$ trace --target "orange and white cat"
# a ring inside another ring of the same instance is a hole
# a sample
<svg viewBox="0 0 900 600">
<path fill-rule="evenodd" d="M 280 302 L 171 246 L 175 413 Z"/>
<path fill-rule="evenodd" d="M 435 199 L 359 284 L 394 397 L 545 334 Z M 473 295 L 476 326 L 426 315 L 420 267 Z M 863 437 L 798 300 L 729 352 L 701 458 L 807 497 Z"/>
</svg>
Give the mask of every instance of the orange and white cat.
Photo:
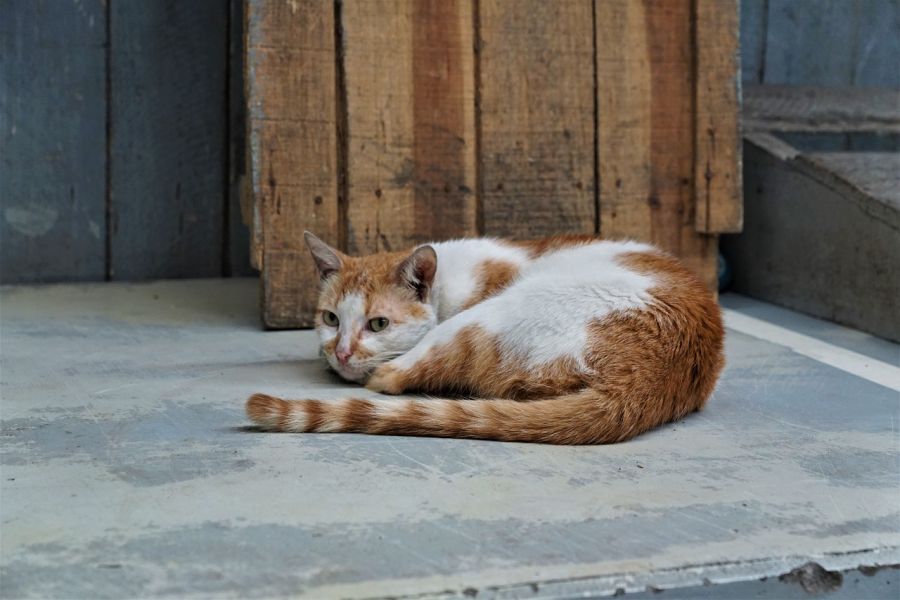
<svg viewBox="0 0 900 600">
<path fill-rule="evenodd" d="M 653 247 L 641 243 L 603 241 L 587 236 L 558 237 L 532 242 L 510 242 L 492 239 L 467 239 L 422 245 L 410 251 L 351 258 L 306 232 L 306 239 L 322 281 L 315 324 L 327 362 L 343 377 L 384 393 L 421 392 L 449 395 L 455 398 L 315 400 L 286 400 L 257 393 L 247 401 L 248 416 L 264 429 L 298 432 L 359 432 L 375 434 L 459 437 L 566 444 L 616 443 L 704 407 L 723 366 L 723 329 L 718 304 L 704 285 L 675 259 Z"/>
</svg>

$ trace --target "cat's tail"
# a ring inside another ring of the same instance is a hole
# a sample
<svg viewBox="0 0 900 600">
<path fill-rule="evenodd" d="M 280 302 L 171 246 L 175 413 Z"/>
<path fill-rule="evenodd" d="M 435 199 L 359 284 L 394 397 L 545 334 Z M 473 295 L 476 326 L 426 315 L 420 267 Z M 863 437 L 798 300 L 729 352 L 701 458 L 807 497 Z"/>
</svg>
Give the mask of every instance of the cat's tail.
<svg viewBox="0 0 900 600">
<path fill-rule="evenodd" d="M 634 400 L 609 397 L 597 390 L 587 388 L 582 390 L 546 399 L 523 401 L 499 399 L 482 400 L 430 399 L 367 399 L 355 398 L 333 401 L 311 400 L 287 400 L 263 394 L 254 394 L 247 402 L 247 415 L 257 424 L 267 430 L 290 432 L 352 432 L 373 434 L 468 438 L 560 444 L 599 444 L 623 441 L 658 425 L 681 417 L 698 407 L 672 408 L 666 415 L 636 409 Z"/>
</svg>

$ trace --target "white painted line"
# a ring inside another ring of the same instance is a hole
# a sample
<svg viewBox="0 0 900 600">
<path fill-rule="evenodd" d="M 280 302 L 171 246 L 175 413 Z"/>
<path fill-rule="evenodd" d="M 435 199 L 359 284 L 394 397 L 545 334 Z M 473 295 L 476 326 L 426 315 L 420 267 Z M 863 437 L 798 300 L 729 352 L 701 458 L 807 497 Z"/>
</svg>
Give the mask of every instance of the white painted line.
<svg viewBox="0 0 900 600">
<path fill-rule="evenodd" d="M 799 354 L 894 390 L 900 392 L 900 371 L 898 367 L 793 331 L 777 325 L 728 309 L 722 309 L 726 328 L 766 341 L 786 347 Z"/>
</svg>

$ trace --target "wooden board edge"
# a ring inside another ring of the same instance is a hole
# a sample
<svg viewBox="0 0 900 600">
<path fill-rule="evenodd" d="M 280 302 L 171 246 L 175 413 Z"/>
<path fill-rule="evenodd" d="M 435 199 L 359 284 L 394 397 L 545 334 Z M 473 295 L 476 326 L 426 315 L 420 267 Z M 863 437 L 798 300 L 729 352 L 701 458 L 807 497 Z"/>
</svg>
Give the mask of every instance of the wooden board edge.
<svg viewBox="0 0 900 600">
<path fill-rule="evenodd" d="M 695 154 L 695 229 L 701 233 L 736 233 L 741 231 L 743 218 L 740 116 L 740 77 L 739 10 L 738 0 L 694 0 L 694 24 L 696 73 Z"/>
</svg>

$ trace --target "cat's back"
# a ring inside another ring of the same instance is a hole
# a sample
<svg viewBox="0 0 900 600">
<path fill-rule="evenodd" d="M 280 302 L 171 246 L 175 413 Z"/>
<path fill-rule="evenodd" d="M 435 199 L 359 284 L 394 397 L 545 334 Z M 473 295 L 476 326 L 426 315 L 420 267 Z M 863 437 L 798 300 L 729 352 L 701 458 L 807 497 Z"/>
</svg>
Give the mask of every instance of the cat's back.
<svg viewBox="0 0 900 600">
<path fill-rule="evenodd" d="M 633 268 L 624 261 L 631 256 L 651 255 L 660 252 L 651 246 L 634 242 L 617 242 L 586 238 L 575 238 L 564 242 L 541 247 L 539 252 L 533 252 L 513 282 L 501 292 L 485 300 L 472 317 L 488 330 L 499 335 L 513 344 L 530 346 L 529 354 L 544 356 L 552 348 L 554 354 L 579 354 L 585 342 L 586 326 L 616 313 L 645 309 L 653 302 L 652 290 L 661 283 L 658 273 Z"/>
<path fill-rule="evenodd" d="M 675 340 L 709 340 L 703 343 L 720 353 L 722 334 L 720 314 L 713 295 L 698 278 L 673 257 L 650 245 L 634 242 L 577 238 L 541 244 L 539 251 L 527 250 L 528 258 L 520 264 L 518 273 L 505 287 L 462 313 L 455 319 L 459 328 L 475 327 L 489 335 L 507 355 L 516 359 L 498 365 L 499 372 L 524 368 L 542 372 L 548 365 L 571 364 L 578 370 L 598 362 L 587 358 L 592 348 L 617 348 L 625 337 L 638 335 L 640 342 L 634 348 L 681 346 Z"/>
<path fill-rule="evenodd" d="M 506 287 L 515 279 L 531 259 L 529 253 L 524 249 L 505 241 L 491 238 L 470 238 L 431 243 L 437 256 L 437 270 L 433 287 L 433 299 L 440 322 L 476 304 Z"/>
<path fill-rule="evenodd" d="M 602 240 L 592 236 L 575 235 L 520 242 L 488 238 L 476 238 L 446 241 L 432 244 L 439 259 L 434 289 L 440 320 L 488 301 L 484 307 L 497 322 L 519 321 L 524 317 L 541 320 L 562 310 L 573 323 L 595 320 L 617 312 L 646 309 L 661 299 L 683 305 L 694 303 L 710 308 L 716 303 L 701 282 L 676 259 L 651 245 L 628 240 L 616 241 Z"/>
</svg>

